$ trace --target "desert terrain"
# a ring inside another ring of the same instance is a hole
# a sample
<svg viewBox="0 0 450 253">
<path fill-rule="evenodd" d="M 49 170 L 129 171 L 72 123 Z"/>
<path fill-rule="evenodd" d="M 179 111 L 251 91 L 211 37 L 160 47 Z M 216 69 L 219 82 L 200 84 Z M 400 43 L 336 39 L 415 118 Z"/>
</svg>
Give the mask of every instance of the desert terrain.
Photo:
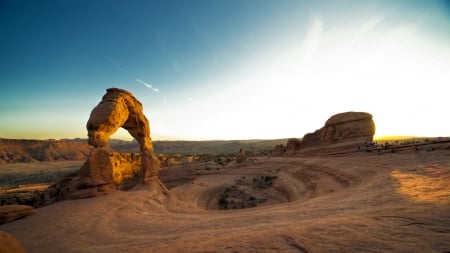
<svg viewBox="0 0 450 253">
<path fill-rule="evenodd" d="M 448 148 L 429 151 L 423 150 L 410 150 L 392 153 L 354 152 L 350 154 L 303 157 L 255 157 L 243 163 L 230 162 L 222 166 L 215 167 L 204 162 L 196 162 L 166 167 L 160 172 L 160 178 L 167 185 L 170 194 L 164 199 L 155 199 L 150 191 L 142 187 L 129 191 L 120 191 L 94 198 L 64 201 L 38 209 L 34 215 L 2 225 L 0 229 L 13 234 L 28 252 L 297 252 L 450 252 L 450 152 Z"/>
</svg>

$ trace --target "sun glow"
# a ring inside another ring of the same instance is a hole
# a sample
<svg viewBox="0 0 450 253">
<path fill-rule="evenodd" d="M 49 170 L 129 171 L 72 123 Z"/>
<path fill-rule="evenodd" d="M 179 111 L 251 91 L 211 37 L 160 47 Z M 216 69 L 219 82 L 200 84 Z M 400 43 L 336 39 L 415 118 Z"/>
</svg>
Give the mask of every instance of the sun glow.
<svg viewBox="0 0 450 253">
<path fill-rule="evenodd" d="M 373 115 L 377 130 L 376 135 L 393 135 L 438 136 L 448 134 L 448 124 L 430 126 L 427 122 L 428 118 L 442 117 L 442 111 L 450 106 L 443 90 L 450 77 L 448 70 L 450 66 L 448 60 L 449 52 L 438 51 L 424 38 L 417 38 L 418 28 L 411 25 L 396 26 L 388 28 L 381 25 L 383 18 L 375 17 L 359 27 L 350 26 L 335 27 L 325 30 L 323 21 L 315 16 L 310 23 L 310 27 L 306 35 L 295 38 L 281 49 L 265 50 L 233 75 L 223 78 L 219 85 L 225 87 L 221 93 L 208 94 L 207 98 L 187 105 L 177 119 L 178 124 L 185 122 L 197 122 L 197 126 L 184 129 L 179 135 L 191 137 L 232 139 L 245 138 L 279 138 L 293 136 L 300 136 L 321 127 L 328 117 L 336 113 L 348 111 L 367 111 Z"/>
<path fill-rule="evenodd" d="M 426 175 L 423 175 L 411 173 L 403 173 L 396 170 L 391 173 L 392 177 L 396 179 L 399 184 L 399 192 L 404 195 L 416 201 L 443 204 L 450 204 L 450 186 L 447 184 L 450 179 L 449 168 L 437 165 L 424 167 L 422 169 Z"/>
</svg>

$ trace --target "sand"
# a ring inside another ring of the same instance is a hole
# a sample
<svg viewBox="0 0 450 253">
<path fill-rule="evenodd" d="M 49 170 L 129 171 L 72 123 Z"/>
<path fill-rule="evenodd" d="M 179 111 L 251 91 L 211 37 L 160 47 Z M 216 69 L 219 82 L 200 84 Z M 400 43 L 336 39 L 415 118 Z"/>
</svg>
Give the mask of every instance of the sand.
<svg viewBox="0 0 450 253">
<path fill-rule="evenodd" d="M 74 252 L 450 252 L 450 152 L 445 149 L 431 152 L 415 152 L 378 155 L 362 153 L 342 156 L 299 158 L 261 158 L 241 164 L 231 164 L 217 170 L 205 170 L 202 166 L 181 168 L 166 168 L 161 172 L 163 180 L 169 182 L 171 197 L 164 201 L 155 201 L 146 190 L 119 192 L 96 198 L 66 201 L 38 209 L 35 215 L 10 223 L 2 225 L 0 229 L 13 234 L 29 253 Z M 268 200 L 254 208 L 230 210 L 218 210 L 217 199 L 224 190 L 231 187 L 244 177 L 248 180 L 270 174 L 278 176 L 271 187 L 262 191 L 248 187 L 242 190 Z"/>
</svg>

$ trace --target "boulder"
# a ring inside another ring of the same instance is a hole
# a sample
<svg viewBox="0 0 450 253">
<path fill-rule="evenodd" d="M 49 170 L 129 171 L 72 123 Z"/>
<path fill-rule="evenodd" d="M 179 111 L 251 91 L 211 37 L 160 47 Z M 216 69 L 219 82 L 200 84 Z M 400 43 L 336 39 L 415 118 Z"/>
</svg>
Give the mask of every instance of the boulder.
<svg viewBox="0 0 450 253">
<path fill-rule="evenodd" d="M 241 163 L 246 161 L 247 159 L 245 152 L 242 148 L 241 148 L 237 154 L 236 157 L 236 163 Z"/>
<path fill-rule="evenodd" d="M 15 237 L 8 233 L 3 231 L 0 231 L 0 253 L 26 253 L 25 249 L 22 247 L 20 243 Z"/>
<path fill-rule="evenodd" d="M 0 206 L 0 225 L 6 223 L 19 219 L 26 217 L 35 213 L 35 208 L 31 206 L 25 205 L 3 205 L 5 206 Z"/>
</svg>

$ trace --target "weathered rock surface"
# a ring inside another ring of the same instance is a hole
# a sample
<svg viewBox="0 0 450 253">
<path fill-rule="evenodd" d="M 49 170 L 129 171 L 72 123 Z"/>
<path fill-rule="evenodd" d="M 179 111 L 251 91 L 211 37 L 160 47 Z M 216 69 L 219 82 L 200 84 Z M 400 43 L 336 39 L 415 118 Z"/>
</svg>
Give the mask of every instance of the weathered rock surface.
<svg viewBox="0 0 450 253">
<path fill-rule="evenodd" d="M 31 215 L 35 213 L 35 209 L 31 206 L 25 205 L 6 205 L 4 206 L 0 206 L 0 225 L 9 222 Z"/>
<path fill-rule="evenodd" d="M 298 151 L 306 148 L 321 147 L 332 144 L 351 142 L 370 142 L 373 140 L 373 136 L 375 132 L 375 124 L 370 113 L 363 112 L 345 112 L 334 115 L 328 119 L 323 127 L 311 133 L 305 134 L 301 141 L 294 138 L 288 139 L 287 146 L 284 153 L 282 153 L 282 147 L 278 147 L 274 152 L 275 155 L 293 155 Z M 313 153 L 317 153 L 315 150 Z"/>
<path fill-rule="evenodd" d="M 0 231 L 0 253 L 26 253 L 25 249 L 22 247 L 20 243 L 15 237 L 8 233 L 3 231 Z"/>
<path fill-rule="evenodd" d="M 299 139 L 295 138 L 289 138 L 286 145 L 286 150 L 285 154 L 287 155 L 291 155 L 297 150 L 300 148 L 301 142 Z"/>
<path fill-rule="evenodd" d="M 89 138 L 88 143 L 94 147 L 77 175 L 70 178 L 63 179 L 61 183 L 56 184 L 49 188 L 48 194 L 44 197 L 46 202 L 50 202 L 54 199 L 79 198 L 93 197 L 106 194 L 121 188 L 130 188 L 139 183 L 135 180 L 131 185 L 123 183 L 130 179 L 137 179 L 140 183 L 159 182 L 158 174 L 160 167 L 160 163 L 153 151 L 150 135 L 150 128 L 149 123 L 143 112 L 142 104 L 129 92 L 121 89 L 113 88 L 109 88 L 104 96 L 102 100 L 93 110 L 87 123 L 88 136 Z M 140 155 L 132 154 L 124 154 L 112 151 L 108 145 L 109 137 L 120 127 L 124 128 L 136 139 L 139 144 L 140 150 Z"/>
<path fill-rule="evenodd" d="M 115 133 L 120 126 L 125 129 L 137 140 L 140 145 L 140 149 L 153 151 L 152 142 L 151 144 L 149 122 L 143 112 L 142 104 L 129 92 L 125 90 L 116 88 L 109 88 L 98 105 L 92 111 L 86 126 L 88 131 L 89 140 L 88 143 L 95 147 L 106 147 L 110 136 Z"/>
<path fill-rule="evenodd" d="M 302 139 L 302 147 L 319 146 L 322 144 L 322 140 L 321 140 L 323 128 L 317 130 L 312 133 L 306 133 Z"/>
<path fill-rule="evenodd" d="M 347 141 L 372 141 L 375 130 L 375 125 L 371 114 L 364 112 L 346 112 L 344 113 L 336 114 L 327 120 L 321 134 L 321 138 L 322 144 L 329 144 Z"/>
<path fill-rule="evenodd" d="M 236 157 L 236 162 L 239 163 L 245 162 L 247 159 L 247 157 L 244 150 L 241 148 L 237 154 Z"/>
<path fill-rule="evenodd" d="M 275 147 L 272 151 L 272 155 L 275 156 L 279 156 L 283 155 L 286 151 L 286 147 L 283 144 L 279 144 L 275 146 Z"/>
<path fill-rule="evenodd" d="M 350 141 L 372 141 L 375 130 L 375 124 L 370 113 L 362 112 L 345 112 L 334 115 L 328 119 L 323 127 L 312 133 L 309 133 L 304 136 L 301 144 L 302 148 L 307 147 L 311 147 L 331 144 Z"/>
</svg>

